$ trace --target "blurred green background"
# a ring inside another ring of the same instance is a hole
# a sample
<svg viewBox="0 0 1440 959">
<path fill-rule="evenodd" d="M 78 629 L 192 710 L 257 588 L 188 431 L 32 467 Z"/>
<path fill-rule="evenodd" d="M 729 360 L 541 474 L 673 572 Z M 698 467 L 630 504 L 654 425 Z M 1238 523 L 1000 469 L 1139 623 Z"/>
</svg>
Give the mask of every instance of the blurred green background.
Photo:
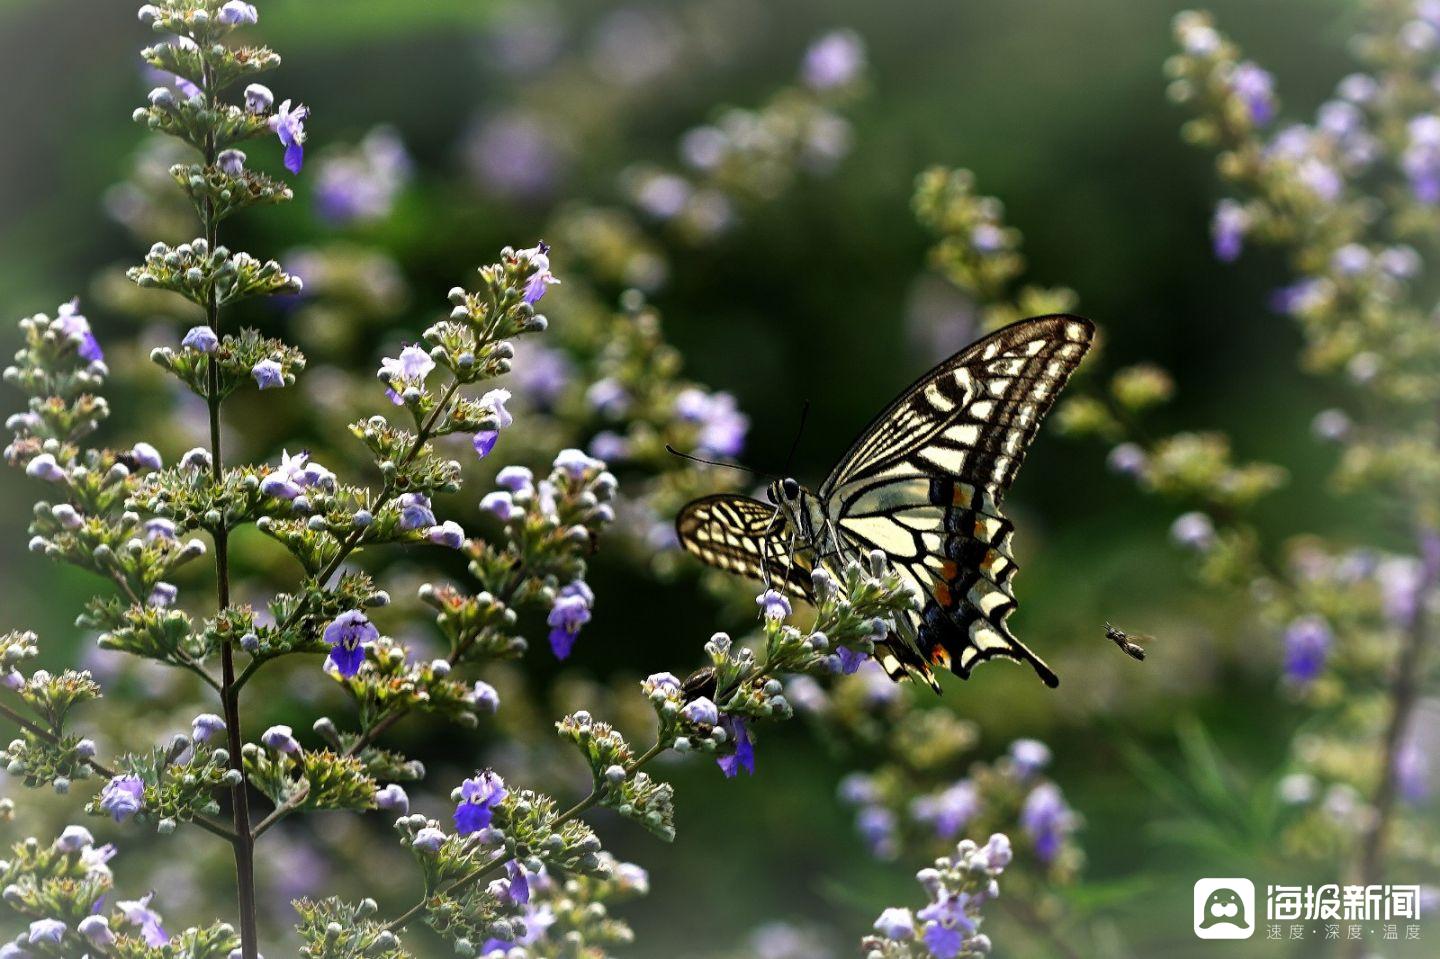
<svg viewBox="0 0 1440 959">
<path fill-rule="evenodd" d="M 816 484 L 870 415 L 932 361 L 905 323 L 939 281 L 922 279 L 927 241 L 908 208 L 915 173 L 934 162 L 969 167 L 1024 235 L 1031 279 L 1078 290 L 1080 310 L 1107 328 L 1107 364 L 1152 360 L 1174 371 L 1181 392 L 1160 426 L 1227 428 L 1241 456 L 1270 458 L 1292 469 L 1290 489 L 1268 503 L 1261 523 L 1275 532 L 1359 527 L 1322 481 L 1333 454 L 1309 438 L 1308 420 L 1334 399 L 1295 370 L 1296 333 L 1265 306 L 1284 270 L 1262 256 L 1231 267 L 1213 261 L 1206 230 L 1217 191 L 1209 157 L 1179 142 L 1180 112 L 1165 100 L 1161 64 L 1170 52 L 1170 0 L 903 0 L 878 5 L 851 0 L 686 0 L 678 3 L 272 0 L 261 5 L 260 36 L 286 57 L 270 86 L 311 106 L 311 156 L 383 122 L 397 130 L 413 156 L 417 176 L 392 217 L 346 235 L 390 251 L 414 296 L 377 351 L 430 321 L 449 289 L 504 244 L 530 245 L 555 209 L 574 198 L 614 200 L 617 170 L 632 162 L 675 163 L 676 138 L 724 104 L 753 105 L 790 80 L 807 42 L 833 27 L 855 28 L 868 46 L 871 90 L 848 114 L 855 147 L 832 175 L 805 179 L 714 244 L 671 249 L 671 280 L 653 299 L 695 379 L 734 393 L 753 421 L 745 460 L 773 470 L 784 460 L 803 398 L 815 404 L 795 472 Z M 1042 738 L 1057 751 L 1054 774 L 1087 822 L 1080 838 L 1089 858 L 1083 903 L 1135 955 L 1211 955 L 1188 932 L 1191 883 L 1208 874 L 1300 882 L 1338 880 L 1289 874 L 1257 837 L 1251 863 L 1191 851 L 1147 827 L 1167 814 L 1140 786 L 1122 754 L 1132 744 L 1173 762 L 1177 720 L 1198 716 L 1255 789 L 1278 768 L 1299 715 L 1277 691 L 1277 644 L 1195 587 L 1165 533 L 1174 512 L 1105 473 L 1102 450 L 1042 434 L 1009 502 L 1020 527 L 1017 633 L 1055 664 L 1065 681 L 1053 694 L 1004 664 L 946 684 L 945 705 L 980 724 L 984 757 L 1021 735 Z M 914 863 L 874 864 L 834 792 L 843 768 L 797 722 L 762 741 L 758 776 L 725 783 L 708 763 L 675 766 L 680 840 L 667 850 L 621 824 L 601 824 L 616 852 L 650 867 L 655 892 L 629 908 L 640 956 L 700 954 L 736 946 L 746 930 L 770 919 L 802 919 L 826 927 L 847 949 L 881 907 L 912 900 Z M 101 207 L 106 190 L 129 173 L 144 133 L 127 119 L 148 88 L 134 54 L 148 40 L 129 2 L 9 2 L 0 7 L 0 130 L 0 302 L 13 320 L 89 291 L 98 274 L 144 250 Z M 601 602 L 576 661 L 599 678 L 690 666 L 717 618 L 687 579 L 659 586 L 601 553 L 592 578 Z M 1222 0 L 1209 4 L 1221 26 L 1278 76 L 1287 109 L 1306 116 L 1342 76 L 1351 5 L 1333 0 Z M 26 554 L 24 525 L 35 491 L 9 472 L 0 475 L 1 626 L 36 628 L 50 648 L 87 642 L 70 624 L 92 581 Z M 575 135 L 544 191 L 516 198 L 479 188 L 467 171 L 465 145 L 475 125 L 518 104 Z M 314 180 L 300 175 L 293 206 L 243 217 L 232 244 L 269 257 L 334 232 L 310 212 Z M 505 45 L 534 33 L 549 75 L 570 71 L 569 95 L 526 99 L 531 66 L 503 68 Z M 1128 661 L 1102 640 L 1102 620 L 1159 636 L 1143 667 Z M 140 439 L 162 411 L 127 405 L 122 377 L 108 436 Z M 593 90 L 639 50 L 663 61 L 610 101 Z M 1003 955 L 1045 955 L 1047 948 L 998 918 L 990 929 Z M 134 322 L 86 309 L 106 348 L 139 333 Z M 417 732 L 415 747 L 459 769 L 473 762 Z M 1225 949 L 1225 955 L 1289 955 L 1259 940 Z M 565 323 L 565 287 L 545 301 L 553 323 Z M 956 329 L 964 329 L 963 305 L 949 305 Z"/>
</svg>

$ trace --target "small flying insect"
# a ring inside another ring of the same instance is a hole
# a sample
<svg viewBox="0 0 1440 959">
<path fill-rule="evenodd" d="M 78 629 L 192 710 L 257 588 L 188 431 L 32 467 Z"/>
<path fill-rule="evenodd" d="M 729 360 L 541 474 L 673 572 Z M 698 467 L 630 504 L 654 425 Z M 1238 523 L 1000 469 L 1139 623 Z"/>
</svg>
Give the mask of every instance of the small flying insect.
<svg viewBox="0 0 1440 959">
<path fill-rule="evenodd" d="M 1103 625 L 1106 637 L 1114 643 L 1129 656 L 1138 661 L 1143 661 L 1146 655 L 1144 647 L 1139 644 L 1134 640 L 1149 641 L 1154 639 L 1149 636 L 1131 636 L 1121 629 L 1106 621 Z"/>
<path fill-rule="evenodd" d="M 768 503 L 737 494 L 717 494 L 689 502 L 677 515 L 677 536 L 685 550 L 711 566 L 756 579 L 800 599 L 814 601 L 810 572 L 820 563 L 838 569 L 879 550 L 922 601 L 876 648 L 876 657 L 892 680 L 914 677 L 940 690 L 932 668 L 946 667 L 966 679 L 976 664 L 999 656 L 1028 664 L 1046 685 L 1056 686 L 1059 679 L 1045 662 L 1012 634 L 1005 621 L 1017 604 L 1011 583 L 1017 568 L 1011 549 L 1013 525 L 1001 510 L 1002 501 L 1043 418 L 1091 345 L 1095 327 L 1083 317 L 1058 314 L 1019 321 L 984 337 L 929 371 L 873 419 L 817 491 L 811 491 L 789 476 L 776 478 L 767 491 Z"/>
</svg>

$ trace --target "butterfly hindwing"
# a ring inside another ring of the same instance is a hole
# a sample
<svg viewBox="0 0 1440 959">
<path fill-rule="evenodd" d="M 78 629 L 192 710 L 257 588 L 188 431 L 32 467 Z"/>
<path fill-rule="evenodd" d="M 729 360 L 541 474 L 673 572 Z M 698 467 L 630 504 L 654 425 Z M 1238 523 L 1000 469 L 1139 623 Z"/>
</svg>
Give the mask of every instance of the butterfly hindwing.
<svg viewBox="0 0 1440 959">
<path fill-rule="evenodd" d="M 948 666 L 964 678 L 977 662 L 999 655 L 1029 663 L 1049 686 L 1058 682 L 1052 670 L 1010 632 L 1005 620 L 1016 605 L 1011 583 L 1016 569 L 1010 543 L 1013 527 L 999 506 L 1044 415 L 1090 345 L 1094 326 L 1082 318 L 1058 314 L 1015 323 L 975 343 L 928 373 L 875 418 L 819 491 L 828 514 L 846 541 L 864 551 L 882 549 L 923 599 L 923 607 L 908 624 L 919 663 Z"/>
<path fill-rule="evenodd" d="M 680 543 L 685 550 L 711 566 L 764 582 L 793 596 L 809 601 L 813 599 L 809 557 L 794 553 L 789 527 L 774 506 L 737 494 L 717 494 L 693 501 L 685 506 L 677 517 L 676 528 Z"/>
</svg>

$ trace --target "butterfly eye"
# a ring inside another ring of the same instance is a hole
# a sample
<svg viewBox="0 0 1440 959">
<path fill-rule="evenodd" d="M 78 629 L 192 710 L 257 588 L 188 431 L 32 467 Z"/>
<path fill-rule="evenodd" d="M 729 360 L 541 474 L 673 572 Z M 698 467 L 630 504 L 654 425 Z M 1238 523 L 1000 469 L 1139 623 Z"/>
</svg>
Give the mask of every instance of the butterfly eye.
<svg viewBox="0 0 1440 959">
<path fill-rule="evenodd" d="M 786 478 L 782 480 L 781 486 L 784 497 L 788 500 L 793 500 L 799 497 L 800 491 L 800 487 L 797 481 L 792 478 Z"/>
</svg>

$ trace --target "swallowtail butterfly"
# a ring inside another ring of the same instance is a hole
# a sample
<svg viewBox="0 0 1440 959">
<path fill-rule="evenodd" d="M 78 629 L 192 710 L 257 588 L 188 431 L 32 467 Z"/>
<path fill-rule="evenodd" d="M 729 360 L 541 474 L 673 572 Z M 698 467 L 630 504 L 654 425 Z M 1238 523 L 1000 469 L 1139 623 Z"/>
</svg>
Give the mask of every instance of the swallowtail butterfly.
<svg viewBox="0 0 1440 959">
<path fill-rule="evenodd" d="M 891 679 L 917 676 L 939 690 L 931 666 L 947 667 L 967 679 L 976 663 L 998 656 L 1028 663 L 1049 687 L 1059 684 L 1054 671 L 1011 633 L 1005 621 L 1017 604 L 1011 586 L 1017 567 L 1011 551 L 1012 522 L 1000 511 L 1003 499 L 1046 412 L 1088 350 L 1094 335 L 1093 323 L 1081 317 L 1059 314 L 1019 321 L 981 339 L 929 371 L 873 419 L 816 493 L 787 477 L 767 489 L 769 503 L 726 492 L 687 503 L 676 518 L 678 536 L 683 548 L 711 566 L 763 581 L 791 595 L 813 602 L 810 572 L 818 562 L 840 566 L 880 549 L 924 602 L 919 612 L 910 613 L 877 648 L 877 657 Z"/>
</svg>

